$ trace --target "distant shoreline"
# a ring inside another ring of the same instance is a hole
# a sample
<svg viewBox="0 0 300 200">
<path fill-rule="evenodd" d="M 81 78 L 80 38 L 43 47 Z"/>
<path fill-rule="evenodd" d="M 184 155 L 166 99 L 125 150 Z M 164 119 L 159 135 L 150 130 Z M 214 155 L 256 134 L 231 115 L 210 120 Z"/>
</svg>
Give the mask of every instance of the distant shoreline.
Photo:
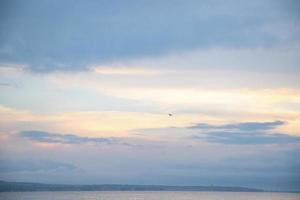
<svg viewBox="0 0 300 200">
<path fill-rule="evenodd" d="M 265 192 L 264 190 L 244 187 L 236 187 L 214 186 L 177 186 L 155 185 L 133 185 L 111 184 L 84 185 L 55 184 L 34 183 L 24 182 L 16 182 L 0 181 L 0 192 L 5 192 L 40 191 L 203 191 L 226 192 Z"/>
<path fill-rule="evenodd" d="M 300 193 L 300 191 L 272 191 L 253 188 L 243 187 L 237 187 L 231 186 L 233 187 L 221 186 L 179 186 L 157 185 L 136 185 L 114 184 L 104 184 L 82 185 L 60 184 L 30 183 L 32 182 L 18 182 L 0 181 L 0 192 L 28 192 L 51 191 L 189 191 L 218 192 L 270 192 L 293 193 Z"/>
<path fill-rule="evenodd" d="M 133 185 L 111 184 L 84 185 L 55 184 L 34 183 L 24 182 L 14 182 L 0 181 L 0 192 L 15 191 L 222 191 L 235 192 L 233 191 L 242 192 L 264 192 L 264 190 L 242 187 L 236 187 L 214 186 L 177 186 L 155 185 Z"/>
</svg>

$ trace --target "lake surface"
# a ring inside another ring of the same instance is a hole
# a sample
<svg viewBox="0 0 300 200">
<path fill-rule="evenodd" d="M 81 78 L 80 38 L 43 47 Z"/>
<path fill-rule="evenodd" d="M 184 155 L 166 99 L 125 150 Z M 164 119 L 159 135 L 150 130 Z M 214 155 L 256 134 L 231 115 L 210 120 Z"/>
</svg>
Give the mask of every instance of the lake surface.
<svg viewBox="0 0 300 200">
<path fill-rule="evenodd" d="M 100 191 L 102 192 L 91 192 L 86 191 L 82 192 L 6 192 L 0 193 L 0 199 L 3 200 L 300 200 L 300 194 L 292 193 L 259 193 L 253 192 L 249 193 L 245 192 L 181 192 L 179 191 L 173 192 L 112 192 Z"/>
</svg>

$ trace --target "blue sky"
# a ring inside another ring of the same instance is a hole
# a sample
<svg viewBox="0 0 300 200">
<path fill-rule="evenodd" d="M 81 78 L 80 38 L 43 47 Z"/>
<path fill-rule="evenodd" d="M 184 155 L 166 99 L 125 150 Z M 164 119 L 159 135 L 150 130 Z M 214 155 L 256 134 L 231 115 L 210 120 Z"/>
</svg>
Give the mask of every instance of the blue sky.
<svg viewBox="0 0 300 200">
<path fill-rule="evenodd" d="M 106 183 L 137 184 L 200 185 L 246 186 L 267 189 L 300 190 L 300 165 L 298 157 L 300 150 L 300 78 L 300 36 L 300 4 L 297 0 L 249 1 L 228 0 L 186 1 L 167 0 L 161 1 L 37 1 L 3 0 L 0 5 L 0 180 L 58 183 L 97 184 Z"/>
</svg>

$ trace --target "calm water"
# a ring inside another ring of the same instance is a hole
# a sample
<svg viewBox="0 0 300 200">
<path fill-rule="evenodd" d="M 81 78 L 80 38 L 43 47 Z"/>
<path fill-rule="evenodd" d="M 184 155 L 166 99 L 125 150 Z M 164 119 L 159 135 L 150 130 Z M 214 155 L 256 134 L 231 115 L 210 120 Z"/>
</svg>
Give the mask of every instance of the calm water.
<svg viewBox="0 0 300 200">
<path fill-rule="evenodd" d="M 284 193 L 250 193 L 228 192 L 12 192 L 10 193 L 0 193 L 0 199 L 3 200 L 300 200 L 300 194 Z"/>
</svg>

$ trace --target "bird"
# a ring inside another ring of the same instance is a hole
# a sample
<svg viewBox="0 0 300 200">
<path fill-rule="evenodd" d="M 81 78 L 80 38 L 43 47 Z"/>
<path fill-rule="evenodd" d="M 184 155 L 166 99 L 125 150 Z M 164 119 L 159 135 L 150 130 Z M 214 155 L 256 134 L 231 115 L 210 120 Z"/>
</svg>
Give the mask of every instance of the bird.
<svg viewBox="0 0 300 200">
<path fill-rule="evenodd" d="M 168 114 L 170 117 L 173 116 L 171 113 Z"/>
</svg>

